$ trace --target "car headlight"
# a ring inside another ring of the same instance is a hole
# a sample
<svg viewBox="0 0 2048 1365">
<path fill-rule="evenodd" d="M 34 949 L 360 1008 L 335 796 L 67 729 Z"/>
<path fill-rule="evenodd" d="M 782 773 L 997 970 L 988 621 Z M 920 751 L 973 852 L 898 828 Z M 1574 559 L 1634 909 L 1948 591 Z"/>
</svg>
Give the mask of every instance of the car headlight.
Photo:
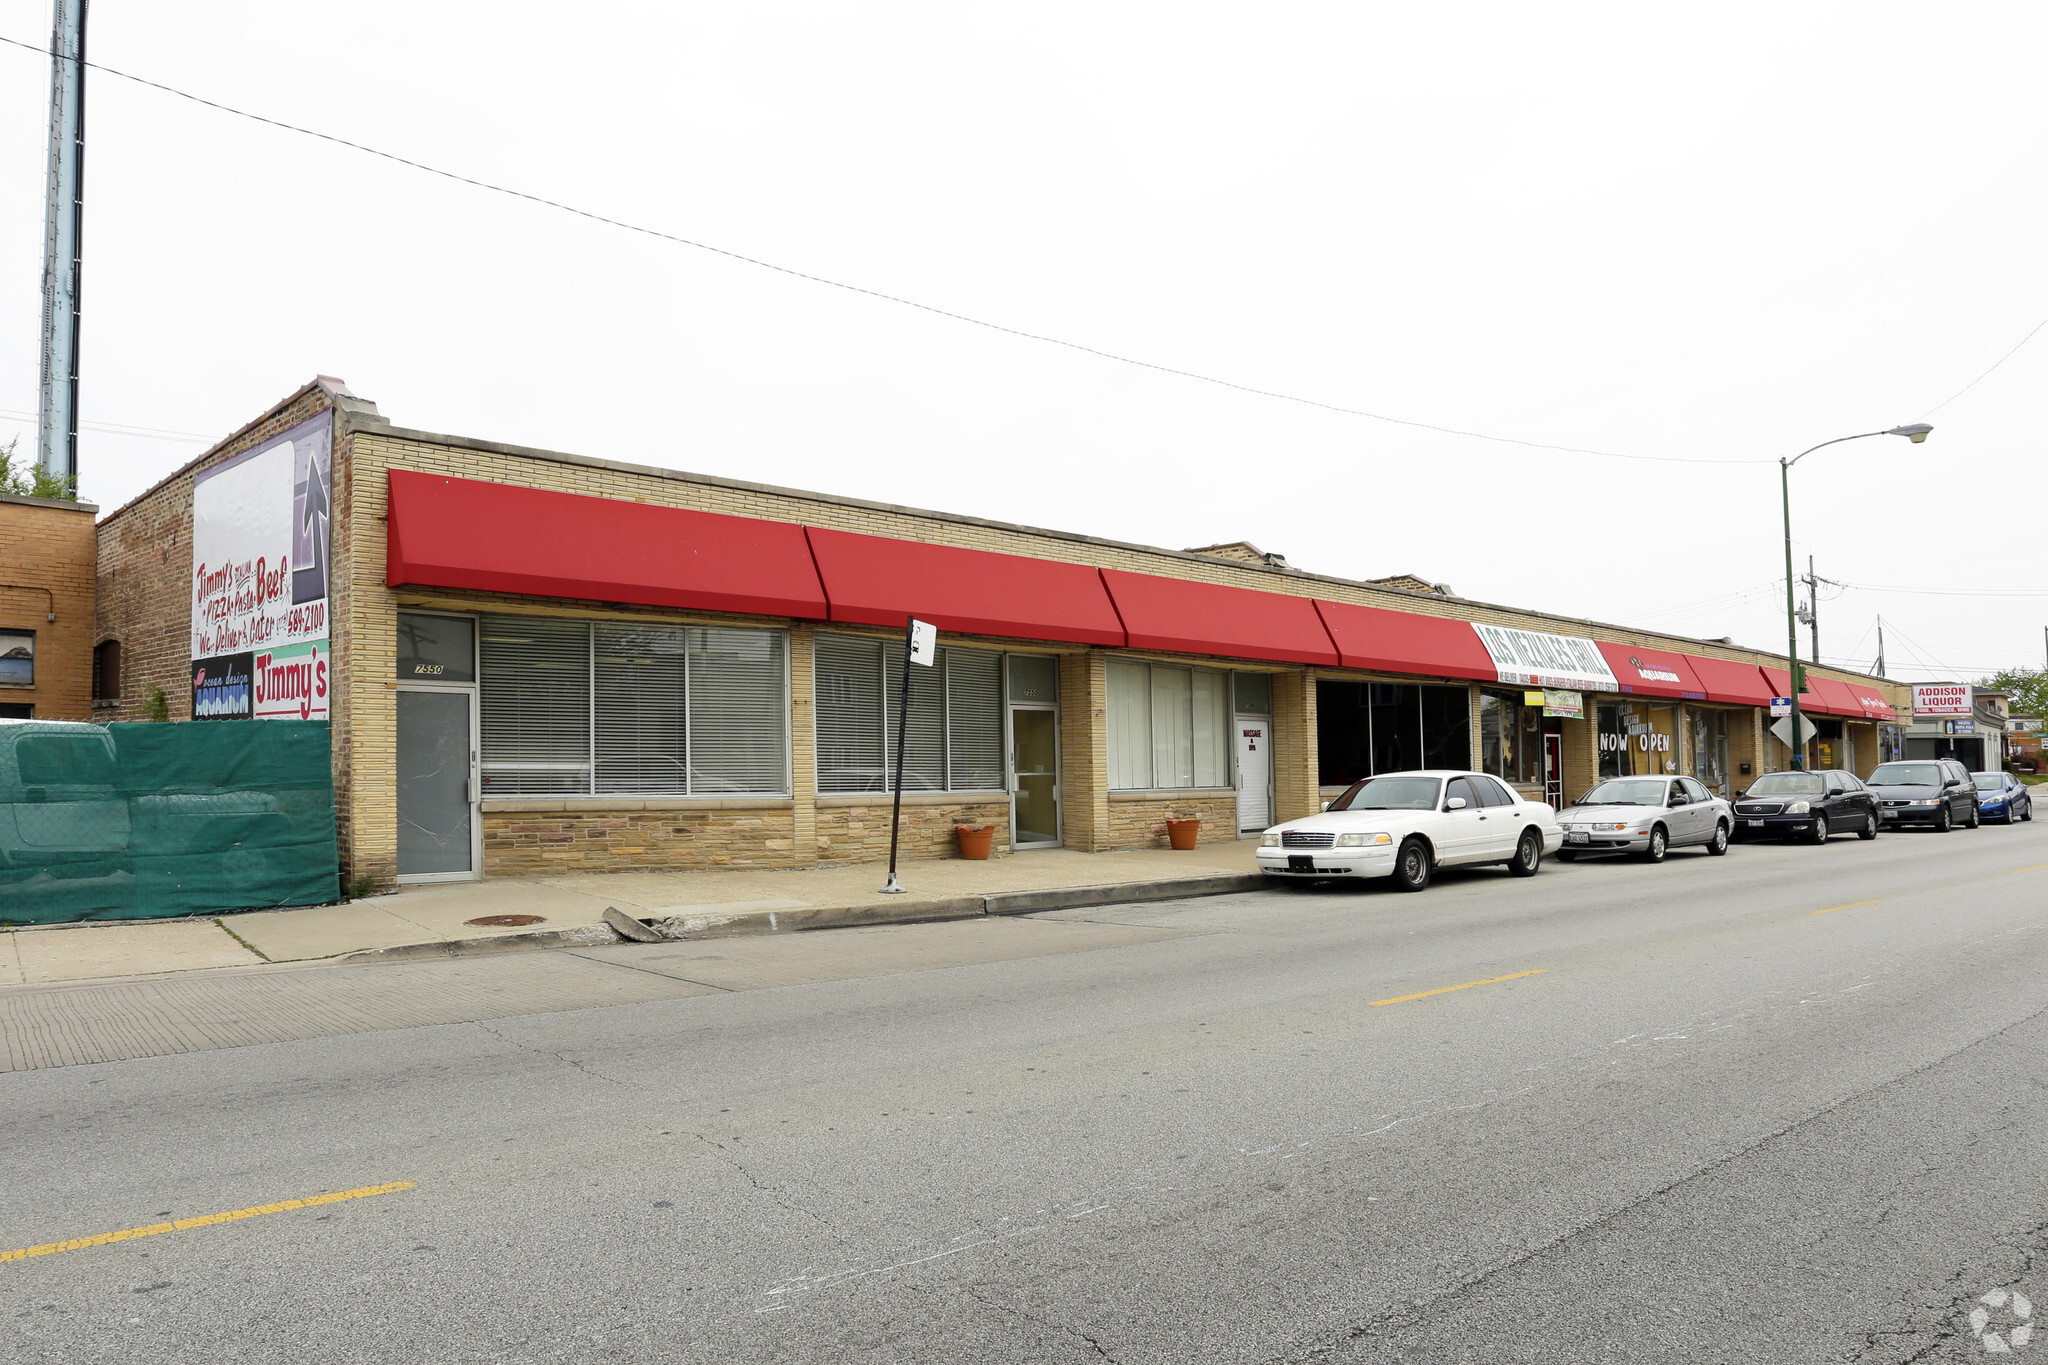
<svg viewBox="0 0 2048 1365">
<path fill-rule="evenodd" d="M 1620 832 L 1628 829 L 1628 822 L 1595 822 L 1588 826 L 1589 830 L 1600 832 Z"/>
<path fill-rule="evenodd" d="M 1335 847 L 1364 847 L 1378 845 L 1386 845 L 1391 843 L 1391 835 L 1385 832 L 1360 832 L 1339 834 L 1335 842 Z"/>
<path fill-rule="evenodd" d="M 1276 830 L 1269 830 L 1261 836 L 1259 847 L 1268 848 L 1281 846 L 1282 841 L 1280 832 Z"/>
<path fill-rule="evenodd" d="M 1912 805 L 1916 807 L 1932 807 L 1940 804 L 1939 799 L 1932 799 L 1916 800 L 1910 803 Z"/>
<path fill-rule="evenodd" d="M 1786 806 L 1784 813 L 1791 814 L 1804 814 L 1809 812 L 1811 808 L 1810 802 L 1802 800 L 1794 802 Z"/>
</svg>

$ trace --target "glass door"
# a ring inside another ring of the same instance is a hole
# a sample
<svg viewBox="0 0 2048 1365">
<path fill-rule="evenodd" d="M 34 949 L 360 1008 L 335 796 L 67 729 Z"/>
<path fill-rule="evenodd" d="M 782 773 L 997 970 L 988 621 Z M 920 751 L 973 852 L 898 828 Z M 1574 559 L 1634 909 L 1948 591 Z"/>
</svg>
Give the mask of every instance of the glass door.
<svg viewBox="0 0 2048 1365">
<path fill-rule="evenodd" d="M 1010 711 L 1010 741 L 1013 775 L 1012 848 L 1056 846 L 1060 841 L 1057 715 L 1052 708 L 1013 706 Z"/>
</svg>

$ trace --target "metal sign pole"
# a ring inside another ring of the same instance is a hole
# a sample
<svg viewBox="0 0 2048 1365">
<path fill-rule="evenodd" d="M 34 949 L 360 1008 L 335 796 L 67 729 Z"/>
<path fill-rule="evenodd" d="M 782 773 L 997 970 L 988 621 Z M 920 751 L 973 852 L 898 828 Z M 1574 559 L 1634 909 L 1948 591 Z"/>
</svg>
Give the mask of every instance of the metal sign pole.
<svg viewBox="0 0 2048 1365">
<path fill-rule="evenodd" d="M 914 664 L 929 667 L 934 662 L 936 628 L 912 617 L 907 624 L 906 651 L 900 694 L 895 769 L 894 775 L 890 850 L 887 882 L 878 891 L 887 894 L 902 894 L 906 891 L 898 882 L 896 872 L 899 842 L 903 771 L 905 761 L 911 669 Z"/>
</svg>

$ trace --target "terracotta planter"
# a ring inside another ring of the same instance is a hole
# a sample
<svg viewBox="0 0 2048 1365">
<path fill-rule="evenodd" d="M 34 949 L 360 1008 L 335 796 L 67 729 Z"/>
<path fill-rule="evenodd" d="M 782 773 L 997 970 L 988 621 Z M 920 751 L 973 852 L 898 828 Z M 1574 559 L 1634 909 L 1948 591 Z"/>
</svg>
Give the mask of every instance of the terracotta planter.
<svg viewBox="0 0 2048 1365">
<path fill-rule="evenodd" d="M 978 860 L 988 860 L 991 856 L 994 833 L 994 825 L 975 826 L 955 825 L 955 831 L 960 855 L 963 859 Z"/>
<path fill-rule="evenodd" d="M 1197 818 L 1175 819 L 1170 818 L 1166 822 L 1170 846 L 1174 850 L 1191 850 L 1196 848 L 1201 821 Z"/>
</svg>

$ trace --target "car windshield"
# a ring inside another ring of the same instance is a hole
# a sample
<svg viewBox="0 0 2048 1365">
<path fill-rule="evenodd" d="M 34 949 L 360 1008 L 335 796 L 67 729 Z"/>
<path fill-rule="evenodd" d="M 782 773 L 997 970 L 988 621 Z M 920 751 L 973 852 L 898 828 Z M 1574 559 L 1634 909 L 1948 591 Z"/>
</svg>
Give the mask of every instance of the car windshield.
<svg viewBox="0 0 2048 1365">
<path fill-rule="evenodd" d="M 1648 779 L 1622 779 L 1602 782 L 1573 804 L 1592 805 L 1663 806 L 1666 799 L 1666 786 L 1662 780 Z"/>
<path fill-rule="evenodd" d="M 1749 789 L 1749 796 L 1800 795 L 1818 794 L 1825 791 L 1823 780 L 1820 775 L 1810 772 L 1784 772 L 1762 775 Z"/>
<path fill-rule="evenodd" d="M 1368 779 L 1356 783 L 1329 806 L 1330 811 L 1395 810 L 1433 810 L 1438 806 L 1439 779 L 1414 776 L 1388 776 Z"/>
<path fill-rule="evenodd" d="M 1994 791 L 2003 789 L 2005 782 L 2004 774 L 1990 773 L 1979 773 L 1973 775 L 1976 788 L 1982 791 Z"/>
<path fill-rule="evenodd" d="M 1874 785 L 1905 785 L 1942 786 L 1943 778 L 1940 766 L 1930 763 L 1888 763 L 1879 765 L 1866 781 Z"/>
</svg>

